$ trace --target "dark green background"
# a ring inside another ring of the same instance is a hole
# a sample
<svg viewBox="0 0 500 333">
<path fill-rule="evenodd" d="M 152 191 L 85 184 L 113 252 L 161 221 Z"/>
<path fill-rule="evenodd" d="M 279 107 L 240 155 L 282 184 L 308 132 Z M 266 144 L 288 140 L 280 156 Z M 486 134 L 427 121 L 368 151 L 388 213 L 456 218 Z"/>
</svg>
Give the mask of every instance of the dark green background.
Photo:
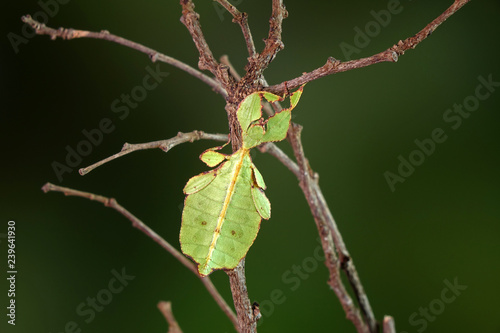
<svg viewBox="0 0 500 333">
<path fill-rule="evenodd" d="M 499 48 L 500 2 L 492 0 L 470 2 L 415 50 L 408 51 L 396 64 L 387 63 L 324 78 L 308 85 L 292 120 L 304 125 L 303 138 L 307 157 L 320 178 L 322 189 L 356 264 L 375 313 L 380 320 L 386 313 L 395 316 L 398 332 L 416 332 L 424 326 L 409 324 L 411 315 L 439 299 L 447 281 L 457 280 L 468 288 L 426 327 L 426 332 L 499 332 L 499 257 L 500 178 L 498 173 L 500 88 L 455 130 L 442 120 L 444 111 L 474 93 L 480 75 L 500 81 Z M 110 118 L 117 127 L 82 161 L 81 168 L 118 151 L 124 142 L 144 142 L 172 137 L 179 131 L 228 132 L 223 99 L 198 80 L 164 63 L 160 67 L 171 74 L 123 121 L 109 107 L 114 100 L 143 82 L 147 66 L 155 67 L 146 56 L 124 47 L 99 40 L 52 41 L 46 36 L 32 38 L 15 53 L 7 38 L 8 31 L 21 35 L 20 16 L 41 10 L 36 0 L 3 3 L 1 62 L 1 168 L 0 233 L 5 233 L 8 219 L 17 221 L 17 326 L 6 325 L 6 242 L 1 237 L 0 332 L 63 332 L 67 322 L 75 321 L 84 332 L 167 332 L 167 325 L 155 306 L 159 300 L 172 300 L 175 315 L 185 332 L 233 332 L 232 326 L 196 278 L 155 243 L 130 226 L 129 222 L 112 210 L 80 198 L 66 198 L 57 193 L 43 194 L 40 188 L 47 181 L 59 184 L 50 164 L 54 161 L 64 162 L 66 144 L 74 148 L 83 138 L 82 130 L 96 128 L 101 119 Z M 273 218 L 264 224 L 247 258 L 248 287 L 251 299 L 268 305 L 259 332 L 355 332 L 332 291 L 327 287 L 327 270 L 321 262 L 293 291 L 289 271 L 305 262 L 314 265 L 313 254 L 318 245 L 316 228 L 295 177 L 271 156 L 252 154 L 268 185 L 267 194 L 273 205 Z M 183 185 L 190 177 L 206 169 L 197 156 L 214 142 L 179 145 L 167 154 L 157 151 L 138 152 L 111 163 L 82 178 L 76 171 L 65 175 L 62 185 L 113 197 L 178 248 Z M 265 74 L 272 85 L 323 65 L 329 55 L 345 61 L 339 43 L 353 44 L 355 26 L 362 28 L 373 19 L 369 11 L 386 9 L 388 1 L 357 1 L 308 2 L 286 1 L 290 16 L 284 22 L 284 47 Z M 198 54 L 185 27 L 179 22 L 180 7 L 177 1 L 73 1 L 61 6 L 48 25 L 94 30 L 105 29 L 156 49 L 196 67 Z M 403 9 L 356 57 L 370 56 L 415 33 L 446 9 L 453 1 L 402 1 Z M 211 1 L 196 1 L 204 32 L 216 58 L 226 53 L 242 73 L 247 54 L 241 33 L 228 14 L 218 14 Z M 398 155 L 408 156 L 415 148 L 414 139 L 424 140 L 438 126 L 449 136 L 393 194 L 383 176 L 385 171 L 397 172 Z M 108 285 L 114 269 L 123 269 L 136 278 L 88 324 L 74 309 Z M 238 8 L 246 12 L 259 50 L 267 33 L 271 1 L 240 1 Z M 225 298 L 231 302 L 226 274 L 218 271 L 211 276 Z M 281 290 L 285 301 L 269 307 L 272 290 Z M 286 142 L 279 145 L 290 152 Z"/>
</svg>

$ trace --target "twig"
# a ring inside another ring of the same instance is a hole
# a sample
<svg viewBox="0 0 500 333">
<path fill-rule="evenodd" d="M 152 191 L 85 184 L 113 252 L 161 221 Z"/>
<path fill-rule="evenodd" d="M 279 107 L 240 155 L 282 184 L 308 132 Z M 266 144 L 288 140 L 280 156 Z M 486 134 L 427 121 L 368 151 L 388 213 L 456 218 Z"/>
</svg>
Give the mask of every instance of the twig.
<svg viewBox="0 0 500 333">
<path fill-rule="evenodd" d="M 120 152 L 84 168 L 79 169 L 80 176 L 87 174 L 98 167 L 106 163 L 123 156 L 135 151 L 142 150 L 159 148 L 166 152 L 167 152 L 172 148 L 182 143 L 189 142 L 193 142 L 199 140 L 203 140 L 228 141 L 228 134 L 212 134 L 201 131 L 194 131 L 192 132 L 184 133 L 180 132 L 174 137 L 169 139 L 139 144 L 133 144 L 125 143 Z"/>
<path fill-rule="evenodd" d="M 288 15 L 282 0 L 272 0 L 272 14 L 270 20 L 270 24 L 268 36 L 265 42 L 265 46 L 262 52 L 255 57 L 250 58 L 245 69 L 246 73 L 242 80 L 241 86 L 247 86 L 258 87 L 263 84 L 262 79 L 263 70 L 264 71 L 274 59 L 277 53 L 285 47 L 281 39 L 282 27 L 282 22 Z"/>
<path fill-rule="evenodd" d="M 225 97 L 228 96 L 226 92 L 218 82 L 192 67 L 176 59 L 161 53 L 155 50 L 138 43 L 131 41 L 119 36 L 112 34 L 105 30 L 99 32 L 95 32 L 62 28 L 56 29 L 51 28 L 33 19 L 30 15 L 22 16 L 22 21 L 30 25 L 38 35 L 49 35 L 54 41 L 58 36 L 62 39 L 69 40 L 79 38 L 90 38 L 106 40 L 131 48 L 148 55 L 153 62 L 160 61 L 178 68 L 197 78 L 212 87 L 213 90 Z"/>
<path fill-rule="evenodd" d="M 248 23 L 248 14 L 240 12 L 240 11 L 226 0 L 215 0 L 220 4 L 233 16 L 233 22 L 239 24 L 241 28 L 247 47 L 248 52 L 251 59 L 256 55 L 256 51 L 254 43 L 250 29 Z"/>
<path fill-rule="evenodd" d="M 41 189 L 46 193 L 51 191 L 56 192 L 60 192 L 67 196 L 75 196 L 84 198 L 102 203 L 104 206 L 112 208 L 121 214 L 132 222 L 132 226 L 138 229 L 157 243 L 166 250 L 193 273 L 194 275 L 198 277 L 223 311 L 232 322 L 236 329 L 238 329 L 238 323 L 234 313 L 214 286 L 209 277 L 202 278 L 198 273 L 196 265 L 195 265 L 169 243 L 139 219 L 123 207 L 113 198 L 108 198 L 103 196 L 59 186 L 47 182 Z"/>
<path fill-rule="evenodd" d="M 239 333 L 257 333 L 257 319 L 249 298 L 246 284 L 245 269 L 245 258 L 243 258 L 237 266 L 232 270 L 226 272 L 229 277 L 230 285 L 234 304 L 238 318 L 239 326 Z"/>
<path fill-rule="evenodd" d="M 300 172 L 299 166 L 292 160 L 278 147 L 275 144 L 271 143 L 266 143 L 260 146 L 259 145 L 259 150 L 264 153 L 268 153 L 276 158 L 284 165 L 300 180 L 301 173 Z"/>
<path fill-rule="evenodd" d="M 341 238 L 340 233 L 336 234 L 332 229 L 332 223 L 335 224 L 334 220 L 329 220 L 326 211 L 330 212 L 325 202 L 322 201 L 315 181 L 304 153 L 301 141 L 301 135 L 302 127 L 296 124 L 292 124 L 288 137 L 293 149 L 299 168 L 299 185 L 304 193 L 316 223 L 321 240 L 326 259 L 325 264 L 329 270 L 330 278 L 328 282 L 339 299 L 348 319 L 352 321 L 359 333 L 376 333 L 376 323 L 370 308 L 364 312 L 370 312 L 369 317 L 373 317 L 373 322 L 370 318 L 366 324 L 363 320 L 359 311 L 343 285 L 339 272 L 344 263 L 345 257 L 339 259 L 335 254 L 334 245 L 339 248 L 335 240 Z"/>
<path fill-rule="evenodd" d="M 169 325 L 169 329 L 168 333 L 183 333 L 173 314 L 171 302 L 160 301 L 157 305 L 158 309 L 160 310 L 167 321 Z"/>
<path fill-rule="evenodd" d="M 383 322 L 383 333 L 396 333 L 396 330 L 394 321 L 393 317 L 389 316 L 385 316 Z"/>
<path fill-rule="evenodd" d="M 241 77 L 237 71 L 231 63 L 227 55 L 223 55 L 220 59 L 220 62 L 225 65 L 228 66 L 230 74 L 234 77 L 236 81 L 238 81 L 242 78 Z"/>
<path fill-rule="evenodd" d="M 376 321 L 353 262 L 348 252 L 339 230 L 324 198 L 320 187 L 318 181 L 319 176 L 311 171 L 303 150 L 301 139 L 301 126 L 293 123 L 291 129 L 288 134 L 288 137 L 298 161 L 301 167 L 294 162 L 280 149 L 274 144 L 265 144 L 259 147 L 260 151 L 267 153 L 275 157 L 293 173 L 300 180 L 299 184 L 304 193 L 309 204 L 317 225 L 318 231 L 321 237 L 323 248 L 327 259 L 325 263 L 329 270 L 330 274 L 330 279 L 329 284 L 339 298 L 349 319 L 355 321 L 355 326 L 360 328 L 359 332 L 365 332 L 367 328 L 363 326 L 359 316 L 359 312 L 356 308 L 344 287 L 339 274 L 340 269 L 344 270 L 359 302 L 363 313 L 370 323 L 372 328 L 376 328 Z M 341 259 L 339 262 L 335 253 L 336 247 Z"/>
<path fill-rule="evenodd" d="M 383 62 L 397 62 L 399 56 L 403 55 L 407 50 L 415 48 L 419 43 L 432 34 L 432 32 L 448 18 L 471 0 L 455 0 L 453 4 L 444 12 L 414 36 L 410 37 L 403 41 L 399 41 L 398 43 L 387 50 L 366 58 L 344 62 L 339 61 L 332 57 L 328 58 L 326 64 L 308 73 L 304 73 L 299 77 L 268 87 L 265 90 L 275 93 L 283 93 L 285 90 L 285 82 L 289 90 L 293 89 L 306 83 L 329 75 L 347 71 L 364 67 Z"/>
<path fill-rule="evenodd" d="M 332 233 L 333 240 L 338 253 L 342 269 L 345 273 L 359 303 L 362 313 L 370 328 L 370 332 L 377 332 L 377 323 L 367 296 L 361 282 L 352 258 L 350 255 L 344 242 L 341 234 L 333 217 L 320 188 L 317 182 L 314 182 L 313 187 L 319 202 L 319 206 L 322 210 L 324 219 L 329 226 Z"/>
<path fill-rule="evenodd" d="M 181 21 L 186 27 L 190 33 L 199 53 L 199 58 L 198 67 L 202 70 L 209 70 L 214 75 L 225 90 L 231 87 L 236 83 L 229 74 L 226 66 L 217 63 L 206 41 L 201 29 L 201 25 L 199 21 L 199 14 L 194 11 L 195 6 L 191 0 L 179 0 L 182 7 L 182 14 Z M 228 90 L 228 95 L 232 95 L 231 94 Z"/>
</svg>

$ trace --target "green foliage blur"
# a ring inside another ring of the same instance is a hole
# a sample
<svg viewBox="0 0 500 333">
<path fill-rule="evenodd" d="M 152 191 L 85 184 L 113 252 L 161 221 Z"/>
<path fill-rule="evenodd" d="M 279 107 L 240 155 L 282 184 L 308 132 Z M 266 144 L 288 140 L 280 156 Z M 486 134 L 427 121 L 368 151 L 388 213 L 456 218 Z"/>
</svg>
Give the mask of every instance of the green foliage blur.
<svg viewBox="0 0 500 333">
<path fill-rule="evenodd" d="M 59 0 L 57 9 L 53 0 L 21 1 L 3 3 L 0 77 L 2 104 L 0 119 L 2 148 L 0 210 L 0 332 L 167 332 L 167 324 L 155 305 L 161 300 L 171 300 L 175 316 L 185 332 L 233 332 L 233 327 L 195 276 L 117 213 L 94 202 L 57 193 L 43 194 L 40 187 L 47 182 L 113 197 L 177 248 L 184 184 L 192 176 L 207 169 L 197 156 L 214 142 L 199 142 L 177 146 L 167 154 L 157 151 L 138 152 L 112 162 L 83 177 L 76 170 L 118 152 L 125 142 L 136 143 L 170 138 L 180 131 L 228 132 L 224 100 L 196 78 L 165 64 L 153 63 L 142 53 L 99 40 L 52 41 L 46 36 L 24 38 L 20 16 L 44 11 L 53 14 L 47 25 L 97 31 L 103 29 L 148 46 L 197 67 L 198 54 L 187 31 L 179 20 L 181 12 L 178 1 Z M 396 64 L 386 63 L 331 76 L 308 84 L 292 120 L 304 126 L 303 137 L 306 154 L 313 169 L 320 174 L 320 185 L 347 244 L 378 320 L 386 314 L 395 316 L 397 332 L 500 332 L 500 324 L 494 315 L 499 312 L 500 206 L 499 141 L 500 74 L 498 37 L 500 33 L 500 3 L 494 0 L 472 1 L 415 49 L 407 52 Z M 255 151 L 251 156 L 266 180 L 273 211 L 271 221 L 263 221 L 259 234 L 247 257 L 247 280 L 251 299 L 261 304 L 263 316 L 258 332 L 356 332 L 327 283 L 327 271 L 322 262 L 316 227 L 295 177 L 273 157 Z M 323 65 L 330 55 L 342 61 L 373 55 L 414 34 L 445 10 L 453 1 L 372 1 L 312 2 L 285 0 L 290 16 L 284 21 L 283 40 L 285 46 L 265 73 L 269 84 L 281 83 Z M 205 35 L 215 57 L 226 54 L 241 74 L 248 54 L 239 28 L 223 10 L 211 1 L 195 1 Z M 7 243 L 5 238 L 8 220 L 16 221 L 16 326 L 8 325 Z M 271 10 L 271 1 L 235 0 L 239 10 L 247 12 L 257 48 L 262 49 Z M 218 271 L 210 276 L 227 301 L 232 304 L 226 273 Z M 71 168 L 66 165 L 66 154 L 79 148 L 87 156 L 73 157 Z M 57 177 L 53 163 L 73 169 Z M 84 144 L 90 134 L 98 144 Z M 291 154 L 286 141 L 278 145 Z M 10 42 L 15 34 L 19 44 Z"/>
</svg>

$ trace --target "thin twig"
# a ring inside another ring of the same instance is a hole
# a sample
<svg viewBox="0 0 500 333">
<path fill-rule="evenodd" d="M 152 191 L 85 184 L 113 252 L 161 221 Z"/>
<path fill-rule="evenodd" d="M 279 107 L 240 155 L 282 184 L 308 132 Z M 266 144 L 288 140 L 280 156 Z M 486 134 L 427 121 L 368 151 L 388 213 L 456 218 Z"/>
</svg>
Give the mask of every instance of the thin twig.
<svg viewBox="0 0 500 333">
<path fill-rule="evenodd" d="M 46 193 L 51 191 L 56 192 L 60 192 L 67 196 L 75 196 L 84 198 L 102 203 L 104 206 L 112 208 L 132 222 L 132 226 L 140 230 L 147 236 L 152 239 L 171 254 L 175 258 L 191 271 L 194 275 L 198 277 L 223 311 L 232 322 L 236 329 L 238 329 L 238 324 L 236 316 L 212 283 L 209 277 L 202 278 L 198 273 L 197 267 L 174 247 L 126 209 L 120 205 L 118 203 L 114 198 L 108 198 L 103 196 L 59 186 L 47 182 L 41 189 Z"/>
<path fill-rule="evenodd" d="M 283 49 L 284 45 L 281 39 L 282 29 L 282 22 L 288 15 L 282 0 L 272 0 L 272 13 L 269 21 L 270 23 L 268 36 L 265 42 L 265 46 L 262 52 L 255 57 L 250 58 L 245 69 L 246 73 L 242 80 L 242 86 L 254 86 L 259 87 L 263 82 L 262 75 L 264 71 L 274 59 L 279 51 Z"/>
<path fill-rule="evenodd" d="M 274 144 L 264 144 L 259 147 L 260 151 L 267 153 L 275 157 L 293 173 L 298 178 L 300 186 L 304 193 L 309 204 L 317 225 L 319 234 L 322 238 L 323 249 L 326 255 L 327 259 L 325 263 L 330 272 L 330 285 L 340 300 L 346 312 L 348 318 L 354 321 L 356 326 L 362 329 L 358 332 L 364 332 L 366 329 L 360 320 L 359 313 L 344 287 L 339 274 L 340 269 L 344 270 L 359 302 L 362 312 L 373 330 L 376 326 L 376 321 L 367 297 L 358 275 L 352 259 L 348 252 L 339 230 L 324 198 L 320 187 L 318 181 L 319 176 L 311 171 L 307 160 L 304 153 L 301 141 L 301 126 L 293 123 L 287 137 L 300 164 L 298 165 L 293 161 L 280 149 Z M 336 247 L 341 259 L 339 262 L 334 252 Z M 324 234 L 326 229 L 327 235 Z"/>
<path fill-rule="evenodd" d="M 186 27 L 190 33 L 199 53 L 199 58 L 198 67 L 202 70 L 209 70 L 217 79 L 226 91 L 230 87 L 236 83 L 229 74 L 226 66 L 217 63 L 204 37 L 199 20 L 199 14 L 194 11 L 195 6 L 191 0 L 179 0 L 182 7 L 182 14 L 181 21 Z M 231 96 L 230 92 L 227 93 Z"/>
<path fill-rule="evenodd" d="M 62 28 L 57 29 L 51 28 L 33 19 L 30 15 L 22 16 L 22 21 L 30 25 L 38 35 L 49 35 L 54 41 L 58 36 L 62 39 L 69 40 L 79 38 L 91 38 L 105 40 L 120 44 L 138 51 L 147 54 L 153 62 L 160 61 L 178 68 L 199 79 L 210 86 L 215 91 L 224 97 L 228 96 L 226 92 L 218 82 L 192 67 L 176 59 L 161 53 L 155 50 L 138 43 L 131 41 L 119 36 L 112 34 L 105 30 L 99 32 L 95 32 Z"/>
<path fill-rule="evenodd" d="M 316 189 L 315 190 L 316 179 L 314 179 L 307 160 L 305 156 L 301 140 L 301 135 L 302 127 L 296 124 L 292 124 L 288 137 L 293 149 L 299 168 L 299 185 L 303 191 L 312 213 L 321 239 L 323 250 L 325 254 L 325 264 L 329 270 L 330 275 L 329 284 L 339 299 L 348 319 L 352 321 L 359 333 L 375 333 L 377 330 L 371 330 L 369 324 L 363 321 L 362 316 L 343 285 L 339 272 L 343 262 L 335 254 L 334 245 L 335 237 L 340 236 L 333 233 L 331 223 L 325 214 L 325 209 L 329 211 L 326 202 L 321 202 Z"/>
<path fill-rule="evenodd" d="M 326 64 L 308 73 L 305 73 L 298 77 L 264 89 L 274 93 L 282 93 L 287 89 L 293 89 L 306 83 L 320 78 L 326 76 L 334 74 L 364 67 L 383 62 L 397 62 L 399 56 L 403 55 L 408 49 L 413 49 L 433 32 L 440 25 L 448 18 L 471 0 L 455 0 L 451 6 L 439 16 L 414 36 L 398 42 L 397 44 L 386 50 L 370 57 L 344 62 L 339 61 L 332 57 L 328 58 Z"/>
<path fill-rule="evenodd" d="M 254 43 L 250 29 L 248 23 L 248 15 L 239 11 L 236 7 L 231 4 L 226 0 L 215 0 L 220 4 L 233 16 L 233 22 L 239 24 L 241 28 L 247 47 L 248 52 L 251 59 L 256 55 L 256 51 Z"/>
<path fill-rule="evenodd" d="M 383 333 L 396 333 L 395 323 L 393 317 L 389 316 L 385 316 L 383 322 Z"/>
<path fill-rule="evenodd" d="M 165 152 L 167 152 L 172 148 L 182 143 L 193 142 L 199 140 L 203 140 L 228 141 L 228 134 L 212 134 L 201 131 L 194 131 L 186 133 L 179 132 L 175 137 L 168 139 L 139 144 L 133 144 L 125 143 L 120 152 L 106 158 L 87 167 L 79 169 L 79 172 L 82 176 L 87 174 L 98 167 L 106 163 L 123 156 L 135 151 L 142 150 L 159 148 Z"/>
<path fill-rule="evenodd" d="M 220 61 L 222 64 L 228 66 L 230 74 L 234 77 L 236 81 L 238 81 L 242 78 L 241 77 L 237 71 L 231 63 L 227 55 L 223 55 L 222 57 L 221 55 Z"/>
<path fill-rule="evenodd" d="M 258 147 L 262 153 L 267 153 L 275 157 L 295 175 L 299 180 L 301 175 L 300 171 L 299 166 L 284 153 L 279 147 L 272 143 L 266 143 Z"/>
<path fill-rule="evenodd" d="M 169 325 L 169 329 L 168 333 L 183 333 L 173 314 L 171 302 L 160 301 L 157 305 L 158 308 L 161 312 L 165 318 Z"/>
</svg>

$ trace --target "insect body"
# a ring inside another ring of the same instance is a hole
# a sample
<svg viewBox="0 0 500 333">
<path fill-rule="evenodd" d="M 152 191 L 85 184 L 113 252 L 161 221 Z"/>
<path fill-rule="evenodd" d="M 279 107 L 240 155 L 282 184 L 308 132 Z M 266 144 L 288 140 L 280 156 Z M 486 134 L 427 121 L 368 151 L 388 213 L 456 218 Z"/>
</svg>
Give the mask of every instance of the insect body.
<svg viewBox="0 0 500 333">
<path fill-rule="evenodd" d="M 266 121 L 262 121 L 262 96 L 269 102 L 281 100 L 279 96 L 266 92 L 256 92 L 246 97 L 240 104 L 237 111 L 237 118 L 242 130 L 242 147 L 231 155 L 226 155 L 218 152 L 223 146 L 207 149 L 199 158 L 209 166 L 216 168 L 191 178 L 184 187 L 185 199 L 180 235 L 181 251 L 198 263 L 198 271 L 201 276 L 209 275 L 213 270 L 235 268 L 241 259 L 245 257 L 248 250 L 253 243 L 259 230 L 261 219 L 269 219 L 271 212 L 270 203 L 264 192 L 266 186 L 263 178 L 251 159 L 249 150 L 265 142 L 281 141 L 286 137 L 291 117 L 291 111 L 297 104 L 302 93 L 302 86 L 290 96 L 291 106 L 275 114 Z"/>
</svg>

